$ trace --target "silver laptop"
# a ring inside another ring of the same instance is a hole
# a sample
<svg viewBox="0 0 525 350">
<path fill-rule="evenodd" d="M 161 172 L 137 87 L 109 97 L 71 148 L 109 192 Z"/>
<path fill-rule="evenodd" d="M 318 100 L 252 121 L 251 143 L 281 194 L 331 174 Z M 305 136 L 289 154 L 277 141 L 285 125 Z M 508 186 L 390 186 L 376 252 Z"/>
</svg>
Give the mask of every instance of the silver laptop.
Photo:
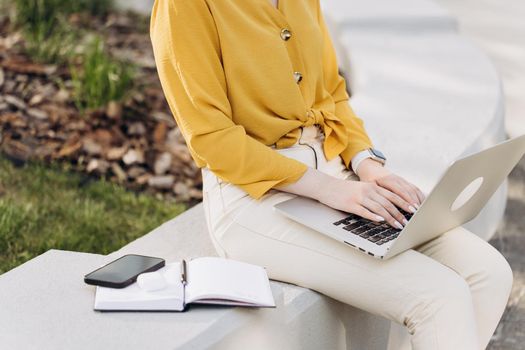
<svg viewBox="0 0 525 350">
<path fill-rule="evenodd" d="M 375 222 L 344 211 L 337 210 L 308 197 L 298 196 L 274 205 L 275 210 L 298 222 L 378 259 L 388 259 L 406 250 L 424 243 L 453 228 L 468 222 L 476 216 L 525 153 L 525 134 L 498 144 L 485 150 L 454 161 L 442 176 L 437 184 L 414 214 L 400 211 L 409 221 L 402 230 L 394 228 L 388 224 Z"/>
</svg>

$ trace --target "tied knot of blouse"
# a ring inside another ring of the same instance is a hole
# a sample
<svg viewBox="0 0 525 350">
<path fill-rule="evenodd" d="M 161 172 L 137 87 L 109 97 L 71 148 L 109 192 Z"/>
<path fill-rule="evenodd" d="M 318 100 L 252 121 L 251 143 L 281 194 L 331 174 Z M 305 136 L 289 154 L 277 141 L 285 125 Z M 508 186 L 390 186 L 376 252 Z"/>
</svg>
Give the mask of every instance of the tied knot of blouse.
<svg viewBox="0 0 525 350">
<path fill-rule="evenodd" d="M 373 146 L 364 128 L 363 121 L 355 115 L 350 106 L 345 80 L 339 74 L 335 51 L 318 0 L 279 0 L 277 9 L 267 0 L 155 0 L 150 23 L 150 34 L 159 78 L 170 109 L 185 140 L 192 157 L 198 167 L 207 167 L 220 178 L 238 186 L 257 200 L 272 188 L 298 181 L 308 168 L 306 164 L 277 152 L 271 145 L 278 149 L 292 146 L 299 139 L 302 127 L 318 124 L 324 133 L 323 150 L 328 161 L 339 155 L 349 170 L 352 157 L 360 151 Z"/>
<path fill-rule="evenodd" d="M 331 159 L 335 156 L 340 154 L 346 147 L 348 143 L 348 136 L 345 125 L 337 117 L 334 113 L 327 111 L 313 108 L 308 110 L 305 117 L 301 119 L 302 123 L 301 127 L 305 127 L 315 125 L 320 125 L 325 136 L 325 141 L 323 145 L 324 151 L 328 159 Z M 299 138 L 301 134 L 301 130 L 297 128 L 290 131 L 275 143 L 277 149 L 284 148 L 292 146 Z"/>
</svg>

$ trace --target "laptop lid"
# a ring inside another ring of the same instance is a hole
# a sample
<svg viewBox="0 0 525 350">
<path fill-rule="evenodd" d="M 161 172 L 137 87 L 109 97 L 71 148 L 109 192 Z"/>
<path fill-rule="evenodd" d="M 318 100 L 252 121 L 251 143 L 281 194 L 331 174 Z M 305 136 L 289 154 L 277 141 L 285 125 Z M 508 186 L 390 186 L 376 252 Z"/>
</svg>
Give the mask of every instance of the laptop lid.
<svg viewBox="0 0 525 350">
<path fill-rule="evenodd" d="M 427 241 L 453 228 L 463 224 L 471 220 L 478 214 L 522 157 L 525 152 L 525 134 L 521 136 L 507 140 L 487 149 L 454 161 L 422 204 L 419 211 L 415 214 L 403 230 L 399 237 L 394 241 L 384 258 L 390 257 Z"/>
</svg>

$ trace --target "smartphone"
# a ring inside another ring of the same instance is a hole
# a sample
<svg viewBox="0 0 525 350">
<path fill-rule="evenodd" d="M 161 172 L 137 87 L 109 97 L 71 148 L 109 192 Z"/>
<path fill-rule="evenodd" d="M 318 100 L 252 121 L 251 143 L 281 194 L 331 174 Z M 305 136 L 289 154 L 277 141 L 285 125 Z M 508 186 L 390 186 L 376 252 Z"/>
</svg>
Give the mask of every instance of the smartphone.
<svg viewBox="0 0 525 350">
<path fill-rule="evenodd" d="M 135 282 L 138 275 L 145 272 L 151 272 L 159 269 L 165 265 L 165 260 L 161 258 L 133 254 L 129 254 L 121 257 L 91 272 L 84 276 L 85 283 L 92 285 L 115 288 L 123 288 Z"/>
</svg>

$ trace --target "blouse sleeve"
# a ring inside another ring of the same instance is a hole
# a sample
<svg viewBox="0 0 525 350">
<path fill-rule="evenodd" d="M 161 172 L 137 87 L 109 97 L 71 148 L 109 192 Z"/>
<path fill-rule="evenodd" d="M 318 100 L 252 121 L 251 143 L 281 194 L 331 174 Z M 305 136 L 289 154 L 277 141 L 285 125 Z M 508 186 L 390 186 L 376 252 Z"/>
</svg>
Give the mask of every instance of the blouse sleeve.
<svg viewBox="0 0 525 350">
<path fill-rule="evenodd" d="M 339 74 L 336 54 L 320 5 L 320 1 L 317 0 L 318 19 L 323 37 L 323 68 L 325 85 L 333 97 L 335 104 L 335 115 L 346 125 L 349 138 L 349 142 L 347 146 L 340 155 L 348 169 L 351 169 L 350 163 L 352 158 L 360 151 L 372 147 L 373 145 L 364 127 L 363 120 L 356 116 L 349 103 L 349 96 L 346 90 L 346 83 L 343 77 Z"/>
<path fill-rule="evenodd" d="M 205 1 L 201 0 L 156 0 L 152 9 L 150 25 L 150 35 L 160 82 L 172 113 L 194 160 L 199 167 L 206 166 L 219 177 L 240 187 L 252 197 L 258 199 L 274 186 L 296 182 L 307 171 L 307 165 L 292 158 L 287 157 L 248 135 L 242 125 L 235 124 L 232 119 L 232 111 L 227 95 L 227 90 L 218 37 L 213 17 Z"/>
</svg>

